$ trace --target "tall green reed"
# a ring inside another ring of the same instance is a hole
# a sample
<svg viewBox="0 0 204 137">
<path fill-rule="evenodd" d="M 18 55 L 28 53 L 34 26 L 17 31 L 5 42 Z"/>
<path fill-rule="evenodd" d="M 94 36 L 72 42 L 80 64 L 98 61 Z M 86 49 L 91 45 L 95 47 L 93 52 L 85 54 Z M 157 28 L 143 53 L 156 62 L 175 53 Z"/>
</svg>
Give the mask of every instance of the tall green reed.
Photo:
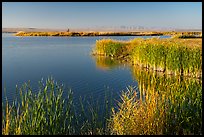
<svg viewBox="0 0 204 137">
<path fill-rule="evenodd" d="M 4 130 L 8 125 L 9 129 L 8 135 L 9 134 L 64 134 L 68 134 L 73 132 L 72 119 L 73 121 L 72 103 L 73 105 L 72 98 L 72 90 L 68 91 L 68 94 L 66 100 L 62 98 L 63 91 L 63 87 L 55 83 L 53 79 L 48 78 L 45 85 L 40 81 L 40 88 L 37 94 L 32 93 L 32 90 L 29 83 L 26 83 L 18 90 L 20 95 L 20 99 L 17 99 L 10 105 L 6 103 L 7 108 L 3 108 L 3 119 L 9 116 L 9 124 L 5 123 L 1 124 L 3 125 L 2 129 Z M 4 111 L 5 109 L 10 111 Z M 5 131 L 3 134 L 7 132 Z"/>
<path fill-rule="evenodd" d="M 127 61 L 131 62 L 136 65 L 157 71 L 161 71 L 170 74 L 190 76 L 200 78 L 198 77 L 202 77 L 201 69 L 202 71 L 202 52 L 201 45 L 197 46 L 199 41 L 195 40 L 187 41 L 189 40 L 169 39 L 150 38 L 148 39 L 137 38 L 129 41 L 119 41 L 108 39 L 104 39 L 96 41 L 96 46 L 94 50 L 94 54 L 109 56 L 113 57 L 117 59 L 123 59 L 130 58 Z"/>
<path fill-rule="evenodd" d="M 30 82 L 26 83 L 20 88 L 16 87 L 17 94 L 20 97 L 16 97 L 14 101 L 9 103 L 6 99 L 6 104 L 2 103 L 2 134 L 7 135 L 56 135 L 82 135 L 89 134 L 87 135 L 105 134 L 109 134 L 106 124 L 109 116 L 111 104 L 109 104 L 111 98 L 107 98 L 105 94 L 103 107 L 101 109 L 99 102 L 95 102 L 92 97 L 83 100 L 81 96 L 80 100 L 80 105 L 76 109 L 76 105 L 73 101 L 73 92 L 69 89 L 66 93 L 64 86 L 59 84 L 55 82 L 53 78 L 48 78 L 45 82 L 41 81 L 39 83 L 39 90 L 34 92 L 30 85 Z"/>
</svg>

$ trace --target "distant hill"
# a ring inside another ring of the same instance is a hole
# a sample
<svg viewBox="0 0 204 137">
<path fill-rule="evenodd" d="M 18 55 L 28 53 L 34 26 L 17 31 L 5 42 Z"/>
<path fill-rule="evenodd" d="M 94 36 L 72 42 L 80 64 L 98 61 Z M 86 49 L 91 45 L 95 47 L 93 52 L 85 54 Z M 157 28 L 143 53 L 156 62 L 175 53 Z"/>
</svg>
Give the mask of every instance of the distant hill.
<svg viewBox="0 0 204 137">
<path fill-rule="evenodd" d="M 191 32 L 202 32 L 202 29 L 175 29 L 176 32 L 184 32 L 182 31 Z"/>
<path fill-rule="evenodd" d="M 2 32 L 5 33 L 15 33 L 20 31 L 29 32 L 49 32 L 56 31 L 57 32 L 61 31 L 65 31 L 67 30 L 57 29 L 46 29 L 32 28 L 2 28 Z"/>
<path fill-rule="evenodd" d="M 182 29 L 164 28 L 154 28 L 140 27 L 142 26 L 136 27 L 127 27 L 123 26 L 117 27 L 106 27 L 102 26 L 102 27 L 78 28 L 69 28 L 69 31 L 74 32 L 88 32 L 92 31 L 105 32 L 136 32 L 134 31 L 141 32 L 159 31 L 164 31 L 162 32 L 168 31 L 185 32 L 202 32 L 202 29 Z M 43 28 L 45 29 L 39 28 L 2 28 L 2 32 L 5 33 L 15 33 L 20 31 L 29 32 L 66 32 L 68 28 L 66 29 L 49 29 Z"/>
</svg>

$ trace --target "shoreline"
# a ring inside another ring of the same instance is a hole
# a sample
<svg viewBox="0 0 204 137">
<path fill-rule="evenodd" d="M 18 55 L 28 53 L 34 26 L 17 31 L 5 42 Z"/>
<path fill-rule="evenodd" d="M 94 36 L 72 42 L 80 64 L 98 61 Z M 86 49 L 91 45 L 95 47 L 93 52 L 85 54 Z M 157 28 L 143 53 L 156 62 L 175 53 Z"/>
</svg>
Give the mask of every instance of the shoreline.
<svg viewBox="0 0 204 137">
<path fill-rule="evenodd" d="M 20 31 L 16 33 L 13 35 L 18 36 L 63 36 L 67 37 L 72 36 L 165 36 L 183 36 L 188 36 L 197 35 L 199 38 L 202 37 L 202 32 L 170 32 L 55 32 L 57 31 L 49 32 L 28 32 Z M 195 38 L 197 38 L 196 36 Z"/>
</svg>

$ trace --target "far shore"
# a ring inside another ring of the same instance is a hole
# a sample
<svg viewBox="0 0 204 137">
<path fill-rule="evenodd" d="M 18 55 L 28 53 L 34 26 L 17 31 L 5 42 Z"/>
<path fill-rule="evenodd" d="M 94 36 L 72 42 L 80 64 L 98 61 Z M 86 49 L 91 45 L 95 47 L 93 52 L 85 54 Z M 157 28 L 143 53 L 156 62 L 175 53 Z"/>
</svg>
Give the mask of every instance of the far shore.
<svg viewBox="0 0 204 137">
<path fill-rule="evenodd" d="M 20 31 L 16 33 L 13 35 L 18 36 L 154 36 L 171 35 L 169 36 L 178 35 L 189 35 L 202 36 L 202 32 L 177 32 L 173 31 L 167 32 L 68 32 L 70 31 L 64 32 L 58 32 L 54 31 L 50 32 L 30 32 Z"/>
</svg>

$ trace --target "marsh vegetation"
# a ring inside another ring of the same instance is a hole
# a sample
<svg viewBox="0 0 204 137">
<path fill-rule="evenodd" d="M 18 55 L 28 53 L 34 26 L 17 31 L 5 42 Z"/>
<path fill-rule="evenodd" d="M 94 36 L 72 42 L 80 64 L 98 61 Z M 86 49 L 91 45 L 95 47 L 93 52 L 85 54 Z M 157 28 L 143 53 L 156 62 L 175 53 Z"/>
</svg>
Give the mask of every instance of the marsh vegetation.
<svg viewBox="0 0 204 137">
<path fill-rule="evenodd" d="M 160 71 L 168 74 L 175 75 L 180 75 L 201 78 L 202 74 L 202 39 L 180 39 L 174 38 L 168 39 L 150 38 L 148 39 L 136 38 L 129 41 L 121 41 L 109 39 L 105 39 L 96 41 L 96 46 L 93 50 L 93 55 L 107 56 L 110 57 L 121 60 L 124 60 L 134 65 L 137 65 L 144 68 L 155 71 Z"/>
<path fill-rule="evenodd" d="M 179 77 L 175 77 L 163 75 L 159 75 L 158 72 L 151 72 L 134 67 L 132 69 L 133 76 L 138 82 L 138 88 L 129 86 L 125 90 L 121 92 L 121 99 L 117 101 L 117 106 L 113 107 L 110 102 L 112 100 L 104 100 L 104 110 L 102 114 L 100 112 L 97 105 L 93 103 L 84 103 L 88 100 L 81 99 L 81 105 L 80 109 L 76 109 L 72 96 L 74 92 L 68 89 L 64 89 L 62 85 L 58 85 L 53 79 L 47 79 L 45 83 L 41 82 L 39 84 L 39 92 L 34 94 L 28 82 L 16 90 L 21 96 L 11 103 L 2 104 L 2 134 L 7 135 L 20 135 L 24 134 L 35 135 L 45 134 L 50 135 L 56 135 L 61 134 L 72 135 L 76 134 L 81 135 L 138 135 L 165 135 L 169 134 L 174 135 L 202 134 L 202 81 L 195 79 Z M 67 97 L 63 99 L 61 95 L 66 93 Z M 103 119 L 98 118 L 102 115 Z"/>
</svg>

